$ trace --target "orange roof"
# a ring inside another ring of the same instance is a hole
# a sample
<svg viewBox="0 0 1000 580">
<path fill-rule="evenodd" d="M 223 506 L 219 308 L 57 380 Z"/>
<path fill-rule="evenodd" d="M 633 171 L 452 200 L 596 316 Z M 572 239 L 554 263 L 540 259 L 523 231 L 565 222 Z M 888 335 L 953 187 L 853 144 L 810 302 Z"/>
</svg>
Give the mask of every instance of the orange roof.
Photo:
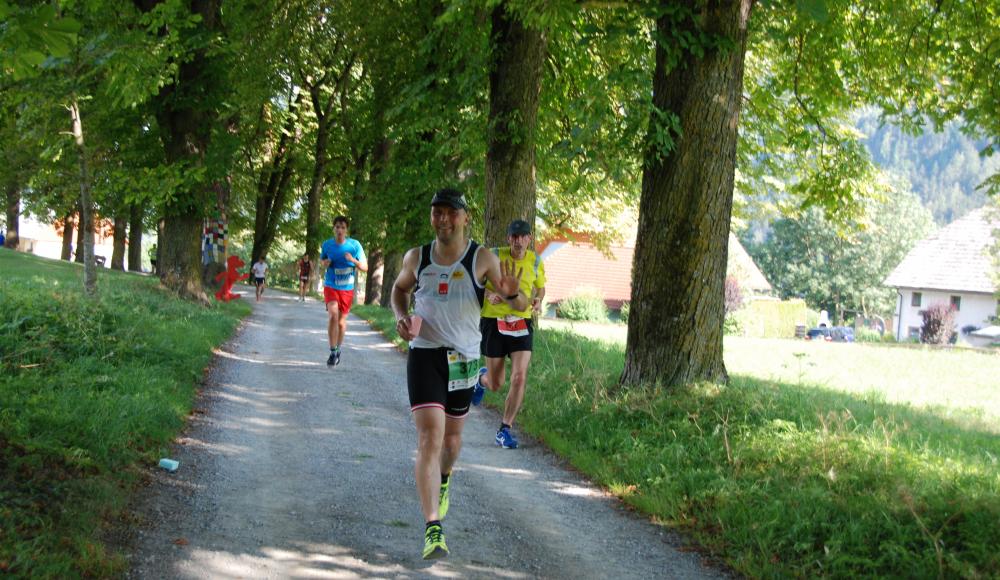
<svg viewBox="0 0 1000 580">
<path fill-rule="evenodd" d="M 557 303 L 585 289 L 596 288 L 603 296 L 608 307 L 614 309 L 620 308 L 622 303 L 631 299 L 631 277 L 634 249 L 634 243 L 626 241 L 624 245 L 609 246 L 610 258 L 601 253 L 585 234 L 571 233 L 575 241 L 558 238 L 542 241 L 536 248 L 544 263 L 546 278 L 546 301 Z M 741 285 L 758 293 L 768 293 L 772 288 L 734 235 L 729 235 L 729 260 L 727 271 L 741 280 Z"/>
<path fill-rule="evenodd" d="M 572 243 L 564 240 L 553 240 L 547 242 L 538 250 L 543 259 L 546 277 L 546 301 L 556 303 L 571 296 L 581 289 L 588 288 L 596 288 L 602 293 L 609 308 L 619 308 L 624 301 L 630 300 L 630 287 L 633 256 L 633 248 L 611 247 L 612 258 L 605 257 L 593 244 L 585 242 Z"/>
</svg>

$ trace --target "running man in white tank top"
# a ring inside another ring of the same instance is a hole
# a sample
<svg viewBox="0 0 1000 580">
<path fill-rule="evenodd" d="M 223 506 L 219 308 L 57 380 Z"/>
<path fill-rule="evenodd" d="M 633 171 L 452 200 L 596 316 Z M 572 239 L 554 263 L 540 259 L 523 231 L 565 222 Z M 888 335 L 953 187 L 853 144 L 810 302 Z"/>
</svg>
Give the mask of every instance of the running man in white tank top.
<svg viewBox="0 0 1000 580">
<path fill-rule="evenodd" d="M 431 223 L 437 234 L 431 244 L 409 250 L 404 257 L 402 268 L 392 289 L 391 301 L 399 335 L 410 343 L 407 367 L 407 380 L 411 408 L 418 435 L 415 480 L 426 524 L 423 556 L 426 560 L 448 555 L 441 523 L 448 509 L 450 476 L 461 449 L 464 419 L 469 410 L 473 389 L 478 379 L 480 334 L 479 323 L 485 284 L 487 280 L 516 311 L 529 307 L 529 299 L 519 289 L 521 272 L 514 273 L 513 262 L 502 263 L 496 255 L 467 238 L 468 214 L 464 194 L 454 189 L 442 189 L 432 198 Z M 414 313 L 409 312 L 410 292 L 415 292 Z"/>
</svg>

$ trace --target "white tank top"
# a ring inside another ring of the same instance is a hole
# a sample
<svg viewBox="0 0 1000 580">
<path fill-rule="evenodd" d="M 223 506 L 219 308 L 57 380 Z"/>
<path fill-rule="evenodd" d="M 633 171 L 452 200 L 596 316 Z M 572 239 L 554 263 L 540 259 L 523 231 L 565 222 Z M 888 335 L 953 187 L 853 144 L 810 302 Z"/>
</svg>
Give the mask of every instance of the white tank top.
<svg viewBox="0 0 1000 580">
<path fill-rule="evenodd" d="M 469 358 L 479 358 L 481 337 L 479 323 L 485 289 L 475 277 L 477 251 L 480 245 L 470 239 L 465 252 L 457 262 L 446 266 L 434 262 L 432 249 L 434 242 L 421 247 L 421 257 L 417 272 L 414 314 L 421 316 L 423 320 L 419 335 L 410 342 L 410 348 L 437 348 L 444 347 L 455 350 Z"/>
</svg>

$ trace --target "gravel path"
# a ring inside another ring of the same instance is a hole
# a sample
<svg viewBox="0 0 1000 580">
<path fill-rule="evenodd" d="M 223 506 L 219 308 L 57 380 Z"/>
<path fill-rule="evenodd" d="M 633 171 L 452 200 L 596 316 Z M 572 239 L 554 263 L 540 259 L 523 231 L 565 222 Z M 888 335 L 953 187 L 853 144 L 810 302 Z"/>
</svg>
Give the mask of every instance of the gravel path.
<svg viewBox="0 0 1000 580">
<path fill-rule="evenodd" d="M 172 450 L 181 467 L 175 474 L 151 468 L 152 484 L 143 490 L 133 506 L 135 525 L 127 542 L 132 578 L 362 578 L 374 577 L 593 578 L 704 578 L 725 576 L 671 534 L 622 508 L 618 502 L 581 478 L 540 445 L 524 436 L 520 450 L 501 450 L 492 444 L 498 417 L 493 411 L 473 409 L 466 426 L 463 452 L 453 477 L 451 509 L 445 522 L 450 557 L 427 563 L 420 558 L 424 530 L 413 478 L 415 435 L 405 390 L 405 356 L 359 318 L 350 317 L 341 366 L 327 369 L 326 320 L 322 305 L 311 299 L 303 304 L 291 296 L 270 290 L 231 342 L 219 350 L 189 426 Z"/>
</svg>

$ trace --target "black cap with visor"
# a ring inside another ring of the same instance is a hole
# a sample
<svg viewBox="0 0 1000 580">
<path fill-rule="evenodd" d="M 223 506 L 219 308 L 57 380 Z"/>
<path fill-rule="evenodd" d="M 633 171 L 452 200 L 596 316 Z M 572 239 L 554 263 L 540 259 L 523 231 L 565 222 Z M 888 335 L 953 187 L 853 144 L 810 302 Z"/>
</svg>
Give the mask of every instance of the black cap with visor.
<svg viewBox="0 0 1000 580">
<path fill-rule="evenodd" d="M 468 210 L 468 206 L 464 194 L 457 190 L 449 188 L 445 188 L 436 192 L 431 202 L 431 206 L 442 205 L 446 205 L 456 209 Z"/>
<path fill-rule="evenodd" d="M 512 236 L 531 235 L 531 228 L 527 221 L 518 219 L 511 222 L 507 229 L 507 235 Z"/>
</svg>

